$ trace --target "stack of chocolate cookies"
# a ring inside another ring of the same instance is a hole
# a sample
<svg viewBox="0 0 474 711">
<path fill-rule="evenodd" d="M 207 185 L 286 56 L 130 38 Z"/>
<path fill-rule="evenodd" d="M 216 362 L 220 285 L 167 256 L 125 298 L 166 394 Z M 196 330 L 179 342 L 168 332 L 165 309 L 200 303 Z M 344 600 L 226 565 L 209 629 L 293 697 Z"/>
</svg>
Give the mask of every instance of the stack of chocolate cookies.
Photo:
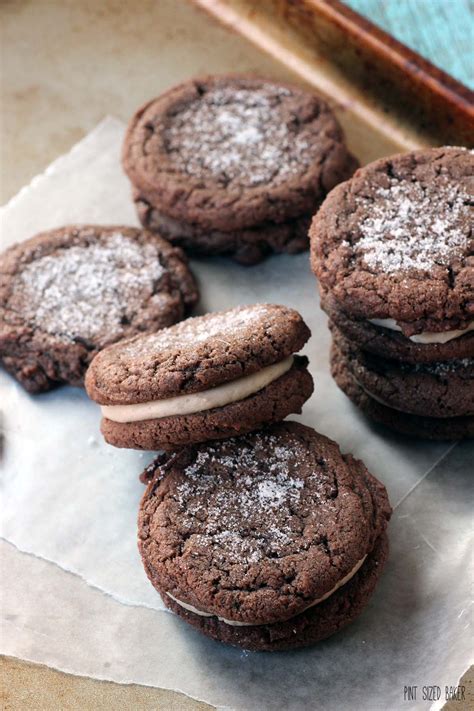
<svg viewBox="0 0 474 711">
<path fill-rule="evenodd" d="M 133 183 L 139 215 L 147 230 L 121 226 L 75 225 L 41 233 L 0 256 L 0 362 L 30 393 L 39 393 L 63 383 L 82 386 L 102 410 L 101 429 L 106 441 L 114 446 L 157 451 L 159 455 L 140 477 L 147 485 L 139 511 L 139 548 L 147 575 L 169 608 L 210 637 L 253 650 L 281 650 L 311 644 L 341 629 L 362 612 L 374 590 L 388 554 L 387 525 L 391 512 L 386 490 L 359 461 L 340 452 L 338 445 L 309 427 L 282 420 L 301 409 L 314 390 L 307 357 L 298 354 L 311 335 L 299 312 L 276 304 L 253 304 L 186 319 L 200 293 L 180 244 L 195 253 L 227 254 L 248 265 L 273 252 L 295 252 L 307 247 L 309 219 L 330 189 L 353 173 L 357 163 L 345 147 L 342 133 L 331 111 L 320 98 L 296 88 L 248 78 L 215 77 L 178 86 L 138 111 L 131 124 L 124 144 L 124 166 Z"/>
<path fill-rule="evenodd" d="M 296 354 L 311 335 L 301 316 L 291 308 L 270 304 L 254 304 L 189 319 L 154 334 L 139 335 L 107 347 L 93 359 L 86 376 L 86 392 L 102 406 L 102 432 L 109 443 L 121 447 L 163 450 L 140 478 L 148 484 L 139 512 L 139 547 L 146 573 L 168 607 L 209 637 L 253 650 L 280 650 L 309 645 L 341 629 L 362 612 L 374 590 L 388 553 L 386 528 L 391 512 L 385 488 L 353 457 L 341 453 L 336 443 L 302 424 L 280 420 L 300 410 L 314 389 L 307 358 Z"/>
<path fill-rule="evenodd" d="M 473 239 L 474 153 L 464 148 L 449 147 L 424 150 L 380 160 L 358 171 L 352 179 L 334 189 L 315 218 L 310 231 L 313 269 L 319 280 L 322 308 L 328 313 L 333 339 L 331 358 L 332 373 L 338 385 L 361 410 L 374 420 L 405 434 L 436 439 L 456 439 L 474 436 L 474 244 Z"/>
<path fill-rule="evenodd" d="M 228 254 L 242 264 L 254 264 L 272 252 L 296 253 L 308 247 L 307 233 L 312 216 L 326 195 L 335 185 L 351 176 L 358 163 L 347 150 L 342 132 L 330 108 L 320 97 L 296 87 L 243 76 L 214 76 L 178 85 L 140 108 L 129 125 L 123 149 L 123 166 L 133 185 L 133 196 L 141 222 L 148 229 L 154 230 L 171 242 L 194 254 Z"/>
</svg>

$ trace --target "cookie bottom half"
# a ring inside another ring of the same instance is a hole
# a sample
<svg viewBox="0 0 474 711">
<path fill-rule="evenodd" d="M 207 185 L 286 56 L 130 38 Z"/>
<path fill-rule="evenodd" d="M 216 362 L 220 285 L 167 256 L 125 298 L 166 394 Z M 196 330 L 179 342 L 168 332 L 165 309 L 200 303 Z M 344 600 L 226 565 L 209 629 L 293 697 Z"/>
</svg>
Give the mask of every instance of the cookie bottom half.
<svg viewBox="0 0 474 711">
<path fill-rule="evenodd" d="M 165 604 L 180 617 L 207 636 L 215 640 L 252 651 L 281 651 L 309 646 L 334 634 L 352 622 L 362 613 L 374 591 L 388 555 L 389 546 L 387 534 L 383 533 L 376 541 L 373 550 L 367 557 L 365 562 L 351 580 L 325 600 L 288 620 L 267 625 L 245 626 L 233 626 L 219 620 L 215 617 L 200 616 L 183 608 L 161 590 L 158 582 L 153 580 L 153 571 L 147 570 L 148 576 L 158 591 L 162 593 Z"/>
<path fill-rule="evenodd" d="M 430 418 L 448 418 L 474 415 L 474 360 L 470 358 L 414 365 L 382 358 L 355 347 L 334 328 L 333 332 L 332 361 L 341 361 L 356 382 L 370 397 L 390 409 Z"/>
<path fill-rule="evenodd" d="M 265 222 L 253 228 L 232 231 L 204 230 L 199 226 L 179 221 L 165 215 L 149 203 L 143 196 L 137 195 L 135 201 L 138 216 L 143 226 L 150 230 L 158 233 L 173 244 L 182 248 L 188 253 L 198 255 L 229 255 L 236 261 L 244 265 L 252 265 L 261 261 L 271 253 L 285 253 L 294 254 L 308 249 L 309 244 L 308 233 L 312 214 L 306 214 L 281 223 Z"/>
<path fill-rule="evenodd" d="M 412 341 L 401 333 L 375 325 L 367 320 L 352 318 L 340 309 L 332 295 L 328 292 L 321 292 L 321 306 L 329 317 L 331 330 L 337 327 L 347 339 L 362 350 L 390 359 L 412 364 L 427 363 L 474 357 L 474 331 L 444 343 L 419 344 Z"/>
<path fill-rule="evenodd" d="M 369 395 L 365 391 L 354 378 L 337 348 L 333 348 L 331 354 L 331 372 L 337 385 L 362 412 L 374 421 L 402 434 L 438 441 L 474 438 L 474 416 L 438 417 L 431 417 L 412 414 L 393 409 L 377 401 Z"/>
</svg>

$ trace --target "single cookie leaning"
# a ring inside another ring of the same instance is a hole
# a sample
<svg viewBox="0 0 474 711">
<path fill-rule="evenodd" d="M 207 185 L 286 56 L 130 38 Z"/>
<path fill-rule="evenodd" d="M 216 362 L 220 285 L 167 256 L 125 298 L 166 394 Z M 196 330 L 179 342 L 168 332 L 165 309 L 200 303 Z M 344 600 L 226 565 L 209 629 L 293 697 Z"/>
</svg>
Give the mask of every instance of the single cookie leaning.
<svg viewBox="0 0 474 711">
<path fill-rule="evenodd" d="M 192 625 L 212 638 L 252 650 L 279 650 L 309 645 L 339 630 L 361 613 L 375 587 L 389 549 L 385 530 L 391 511 L 385 488 L 367 472 L 363 464 L 348 455 L 343 456 L 335 443 L 310 428 L 294 422 L 283 422 L 245 436 L 182 449 L 177 453 L 162 456 L 146 471 L 155 470 L 142 500 L 139 515 L 139 547 L 148 577 L 167 605 Z"/>
<path fill-rule="evenodd" d="M 90 397 L 102 406 L 102 431 L 106 440 L 115 446 L 143 449 L 172 449 L 177 446 L 244 433 L 257 428 L 263 424 L 283 419 L 290 413 L 299 412 L 313 390 L 313 381 L 307 369 L 307 358 L 294 355 L 309 338 L 310 332 L 300 315 L 291 308 L 268 304 L 255 304 L 193 318 L 155 334 L 136 337 L 105 349 L 93 360 L 86 377 L 86 388 Z"/>
<path fill-rule="evenodd" d="M 310 232 L 312 247 L 312 264 L 321 286 L 323 307 L 342 331 L 364 349 L 388 357 L 411 362 L 424 362 L 474 356 L 474 259 L 472 229 L 474 191 L 474 154 L 466 149 L 450 147 L 424 150 L 379 160 L 358 171 L 351 180 L 334 189 L 314 219 Z"/>
<path fill-rule="evenodd" d="M 297 87 L 249 77 L 224 75 L 193 80 L 177 86 L 140 108 L 131 121 L 126 136 L 123 151 L 123 166 L 132 183 L 139 216 L 144 225 L 157 230 L 171 241 L 191 251 L 206 254 L 231 254 L 239 261 L 249 264 L 257 262 L 269 252 L 297 252 L 307 247 L 307 229 L 312 215 L 330 189 L 353 173 L 358 164 L 345 146 L 342 131 L 327 104 L 318 97 Z"/>
<path fill-rule="evenodd" d="M 61 383 L 82 385 L 85 372 L 94 355 L 102 348 L 121 339 L 142 332 L 155 331 L 181 320 L 198 299 L 198 291 L 184 253 L 156 235 L 139 229 L 119 226 L 69 226 L 42 233 L 9 249 L 0 256 L 0 363 L 31 393 L 41 392 Z"/>
</svg>

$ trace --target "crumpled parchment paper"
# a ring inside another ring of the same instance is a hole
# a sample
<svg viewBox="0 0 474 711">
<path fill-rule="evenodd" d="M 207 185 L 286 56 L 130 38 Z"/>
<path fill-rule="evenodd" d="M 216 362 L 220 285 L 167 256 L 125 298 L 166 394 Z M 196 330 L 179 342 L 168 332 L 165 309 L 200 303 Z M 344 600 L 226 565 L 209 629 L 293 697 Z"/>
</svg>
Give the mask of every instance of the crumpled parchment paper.
<svg viewBox="0 0 474 711">
<path fill-rule="evenodd" d="M 0 467 L 2 486 L 2 566 L 5 592 L 1 606 L 3 621 L 2 652 L 79 674 L 175 689 L 218 706 L 240 709 L 332 709 L 429 708 L 431 702 L 422 700 L 422 685 L 454 685 L 468 665 L 472 647 L 467 624 L 469 617 L 469 553 L 472 543 L 473 445 L 410 441 L 368 424 L 333 383 L 328 368 L 329 334 L 323 312 L 319 308 L 315 281 L 310 271 L 307 254 L 275 257 L 253 268 L 244 268 L 223 259 L 192 261 L 203 294 L 198 311 L 216 310 L 242 303 L 271 301 L 297 307 L 314 333 L 306 349 L 315 382 L 315 392 L 299 419 L 338 441 L 343 451 L 353 451 L 387 487 L 395 511 L 390 530 L 392 550 L 387 569 L 372 601 L 360 619 L 343 632 L 311 649 L 278 655 L 245 653 L 204 639 L 164 609 L 162 602 L 145 577 L 136 548 L 136 514 L 142 487 L 137 477 L 153 454 L 113 449 L 102 441 L 98 428 L 100 412 L 81 390 L 67 387 L 31 398 L 5 373 L 0 371 L 0 405 L 5 448 Z M 111 117 L 36 178 L 2 209 L 2 249 L 39 231 L 69 223 L 137 224 L 128 183 L 118 164 L 124 125 Z M 406 706 L 404 687 L 419 684 L 418 700 Z"/>
</svg>

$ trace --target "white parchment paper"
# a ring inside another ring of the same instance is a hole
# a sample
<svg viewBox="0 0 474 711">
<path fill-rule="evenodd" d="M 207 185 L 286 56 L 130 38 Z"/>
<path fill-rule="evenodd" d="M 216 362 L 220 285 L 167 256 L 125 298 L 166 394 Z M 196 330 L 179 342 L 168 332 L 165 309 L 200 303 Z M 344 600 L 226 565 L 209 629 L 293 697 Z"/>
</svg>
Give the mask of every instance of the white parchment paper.
<svg viewBox="0 0 474 711">
<path fill-rule="evenodd" d="M 342 633 L 310 650 L 276 655 L 243 653 L 205 640 L 169 614 L 143 574 L 136 548 L 136 511 L 142 488 L 137 476 L 153 455 L 110 448 L 100 438 L 98 409 L 80 389 L 63 388 L 41 396 L 29 397 L 7 374 L 0 372 L 0 403 L 5 442 L 2 463 L 2 536 L 13 545 L 2 544 L 7 585 L 2 613 L 5 624 L 1 651 L 77 673 L 124 682 L 135 682 L 176 689 L 217 705 L 243 709 L 357 708 L 356 697 L 364 708 L 406 708 L 402 692 L 407 684 L 454 684 L 468 664 L 471 646 L 467 628 L 469 597 L 468 553 L 472 538 L 472 446 L 413 442 L 368 424 L 331 381 L 328 366 L 329 335 L 324 314 L 319 309 L 314 278 L 310 272 L 307 253 L 294 257 L 280 256 L 248 269 L 222 259 L 193 261 L 202 294 L 199 311 L 216 310 L 241 303 L 269 301 L 291 305 L 301 312 L 314 334 L 306 349 L 315 382 L 315 393 L 299 419 L 340 442 L 343 451 L 353 451 L 386 486 L 396 511 L 391 527 L 392 553 L 388 569 L 374 597 L 361 619 Z M 109 118 L 23 190 L 2 210 L 2 248 L 42 230 L 68 223 L 137 224 L 128 183 L 120 170 L 119 157 L 124 126 Z M 419 708 L 428 707 L 420 692 Z"/>
</svg>

